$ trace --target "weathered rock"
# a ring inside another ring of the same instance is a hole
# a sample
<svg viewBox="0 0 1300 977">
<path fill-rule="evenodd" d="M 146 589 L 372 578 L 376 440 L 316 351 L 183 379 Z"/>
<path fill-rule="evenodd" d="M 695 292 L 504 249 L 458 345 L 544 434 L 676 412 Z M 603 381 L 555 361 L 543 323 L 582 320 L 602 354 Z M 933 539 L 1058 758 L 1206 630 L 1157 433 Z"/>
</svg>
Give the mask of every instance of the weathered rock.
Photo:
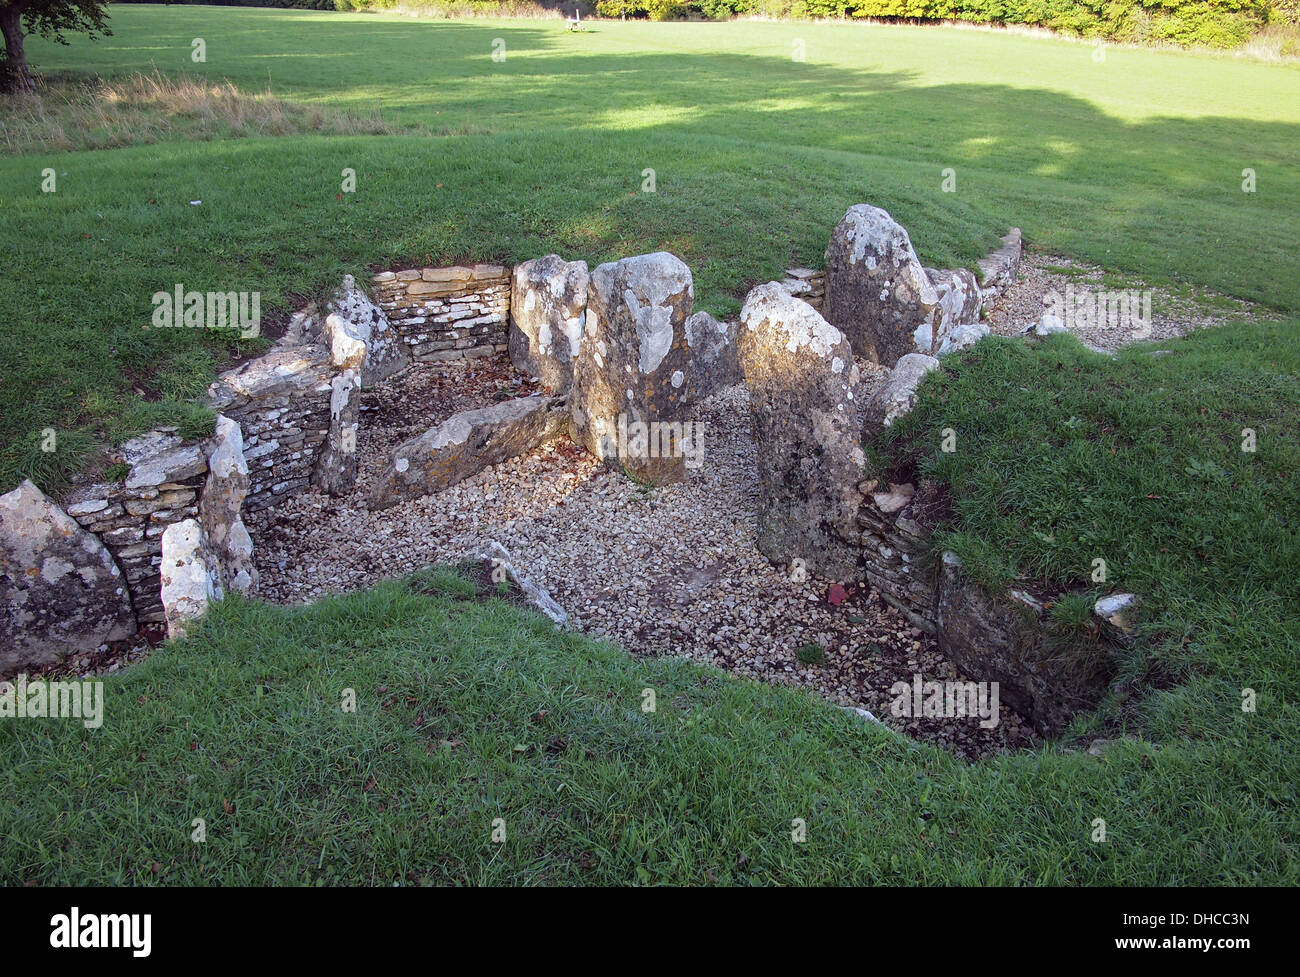
<svg viewBox="0 0 1300 977">
<path fill-rule="evenodd" d="M 600 265 L 592 272 L 589 287 L 586 326 L 569 399 L 574 440 L 607 464 L 621 466 L 635 479 L 653 484 L 666 484 L 686 477 L 685 452 L 670 438 L 666 450 L 661 450 L 657 438 L 652 449 L 642 451 L 619 431 L 644 428 L 663 431 L 683 422 L 688 400 L 687 373 L 694 370 L 685 337 L 685 323 L 692 313 L 693 285 L 690 269 L 675 256 L 661 251 Z"/>
<path fill-rule="evenodd" d="M 187 624 L 205 614 L 212 601 L 220 599 L 222 595 L 219 580 L 219 570 L 208 548 L 205 535 L 197 519 L 188 519 L 170 526 L 162 533 L 161 546 L 160 587 L 169 637 L 175 638 L 183 634 Z"/>
<path fill-rule="evenodd" d="M 916 351 L 933 355 L 938 355 L 951 350 L 948 341 L 954 331 L 963 324 L 978 323 L 982 304 L 982 291 L 973 273 L 967 269 L 927 269 L 926 272 L 935 288 L 938 298 L 939 315 L 937 328 L 932 329 L 928 322 L 919 326 L 914 336 Z"/>
<path fill-rule="evenodd" d="M 863 496 L 857 485 L 864 477 L 865 457 L 860 445 L 862 425 L 858 372 L 848 340 L 806 303 L 789 295 L 779 284 L 769 282 L 750 291 L 740 317 L 739 358 L 750 395 L 759 480 L 758 547 L 767 558 L 784 566 L 799 558 L 809 570 L 834 579 L 852 579 L 858 575 L 860 555 L 856 518 Z"/>
<path fill-rule="evenodd" d="M 402 500 L 438 492 L 490 466 L 510 459 L 561 433 L 567 422 L 567 416 L 554 398 L 538 395 L 497 403 L 484 408 L 458 413 L 432 429 L 394 449 L 388 467 L 375 484 L 370 501 L 371 509 L 386 508 Z"/>
<path fill-rule="evenodd" d="M 352 275 L 345 275 L 341 287 L 328 302 L 325 323 L 325 342 L 331 346 L 335 366 L 360 368 L 360 381 L 363 386 L 370 387 L 409 366 L 411 359 L 409 350 L 389 321 L 385 313 L 357 286 Z M 356 348 L 358 344 L 365 348 L 360 353 Z"/>
<path fill-rule="evenodd" d="M 872 491 L 872 498 L 875 505 L 880 512 L 887 515 L 893 515 L 907 506 L 915 495 L 915 487 L 910 483 L 890 483 L 886 491 Z"/>
<path fill-rule="evenodd" d="M 524 262 L 514 268 L 512 279 L 508 339 L 508 350 L 512 362 L 517 369 L 536 377 L 558 394 L 566 391 L 572 381 L 574 362 L 580 351 L 585 325 L 589 272 L 585 261 L 567 262 L 553 254 Z"/>
<path fill-rule="evenodd" d="M 1041 337 L 1069 331 L 1064 322 L 1059 316 L 1051 312 L 1045 312 L 1033 328 L 1034 334 Z"/>
<path fill-rule="evenodd" d="M 331 380 L 330 427 L 326 442 L 318 456 L 312 478 L 315 485 L 330 495 L 342 495 L 350 491 L 355 484 L 358 467 L 358 459 L 356 449 L 359 424 L 361 392 L 361 379 L 356 369 L 347 369 Z"/>
<path fill-rule="evenodd" d="M 253 560 L 251 536 L 242 520 L 242 507 L 249 488 L 249 472 L 243 449 L 242 431 L 238 423 L 222 415 L 218 415 L 215 434 L 208 458 L 208 476 L 199 507 L 199 520 L 216 562 L 220 584 L 226 589 L 248 594 L 256 590 L 257 572 Z"/>
<path fill-rule="evenodd" d="M 884 427 L 889 427 L 899 418 L 910 412 L 916 401 L 916 391 L 921 381 L 927 373 L 939 367 L 937 358 L 913 352 L 900 358 L 888 377 L 877 389 L 865 406 L 864 411 L 868 436 Z"/>
<path fill-rule="evenodd" d="M 187 444 L 172 430 L 159 429 L 126 442 L 120 451 L 123 462 L 131 467 L 123 486 L 132 490 L 152 487 L 170 482 L 180 482 L 204 472 L 207 466 L 201 444 Z"/>
<path fill-rule="evenodd" d="M 1094 615 L 1110 629 L 1111 633 L 1126 639 L 1130 638 L 1136 633 L 1136 617 L 1140 601 L 1136 594 L 1129 593 L 1120 593 L 1107 596 L 1096 601 L 1094 607 Z"/>
<path fill-rule="evenodd" d="M 1001 239 L 1001 247 L 986 257 L 978 261 L 980 272 L 980 284 L 983 289 L 1002 289 L 1014 282 L 1023 250 L 1022 232 L 1020 228 L 1011 228 L 1008 234 Z"/>
<path fill-rule="evenodd" d="M 917 334 L 925 334 L 928 342 L 940 320 L 939 295 L 913 249 L 907 231 L 884 210 L 865 204 L 853 205 L 833 231 L 826 253 L 826 290 L 824 306 L 826 320 L 844 333 L 857 355 L 891 367 L 903 356 L 916 351 Z"/>
<path fill-rule="evenodd" d="M 549 594 L 544 588 L 519 571 L 511 561 L 510 554 L 499 542 L 491 541 L 480 558 L 489 562 L 496 576 L 512 581 L 536 608 L 560 628 L 567 628 L 569 619 L 567 613 Z"/>
<path fill-rule="evenodd" d="M 941 345 L 937 355 L 944 356 L 971 347 L 990 334 L 990 327 L 983 323 L 965 323 L 956 327 Z"/>
<path fill-rule="evenodd" d="M 936 609 L 938 647 L 961 674 L 977 681 L 998 682 L 1000 698 L 1028 720 L 1044 737 L 1061 734 L 1076 713 L 1096 707 L 1109 681 L 1110 669 L 1104 657 L 1064 653 L 1053 645 L 1046 633 L 1043 604 L 1025 591 L 1013 588 L 1004 596 L 994 597 L 964 576 L 959 559 L 953 553 L 943 553 Z"/>
<path fill-rule="evenodd" d="M 52 663 L 70 654 L 92 652 L 105 642 L 128 639 L 137 627 L 125 579 L 106 546 L 51 501 L 31 482 L 26 480 L 0 498 L 0 636 L 0 675 L 11 675 L 22 669 Z"/>
<path fill-rule="evenodd" d="M 742 382 L 744 378 L 739 364 L 736 322 L 720 322 L 706 312 L 696 312 L 685 321 L 684 330 L 691 366 L 686 372 L 686 403 L 695 403 L 721 390 Z"/>
<path fill-rule="evenodd" d="M 304 343 L 299 345 L 278 345 L 266 354 L 224 373 L 209 387 L 205 403 L 213 409 L 233 417 L 234 411 L 249 412 L 277 398 L 309 398 L 337 372 L 332 366 L 330 350 L 317 343 Z"/>
</svg>

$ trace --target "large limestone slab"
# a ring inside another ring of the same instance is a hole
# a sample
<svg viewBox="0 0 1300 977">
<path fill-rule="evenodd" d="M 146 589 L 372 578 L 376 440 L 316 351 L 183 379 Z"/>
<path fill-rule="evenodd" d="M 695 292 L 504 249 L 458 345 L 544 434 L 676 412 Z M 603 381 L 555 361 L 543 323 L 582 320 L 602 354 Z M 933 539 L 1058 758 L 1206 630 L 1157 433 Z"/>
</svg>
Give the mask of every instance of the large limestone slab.
<svg viewBox="0 0 1300 977">
<path fill-rule="evenodd" d="M 658 252 L 600 265 L 591 273 L 585 332 L 569 399 L 574 440 L 609 465 L 623 467 L 633 478 L 653 484 L 666 484 L 686 477 L 685 450 L 670 444 L 667 450 L 640 450 L 619 431 L 641 428 L 656 429 L 683 422 L 690 399 L 688 383 L 692 365 L 685 327 L 693 307 L 693 281 L 689 268 L 673 254 Z"/>
<path fill-rule="evenodd" d="M 862 424 L 859 376 L 847 338 L 806 303 L 789 295 L 777 282 L 757 287 L 748 294 L 740 319 L 739 355 L 749 393 L 759 480 L 758 547 L 767 558 L 784 566 L 799 558 L 807 569 L 838 580 L 855 579 L 860 567 L 858 512 L 863 499 L 859 486 L 865 472 L 865 457 L 860 445 Z"/>
<path fill-rule="evenodd" d="M 566 392 L 572 380 L 574 364 L 580 350 L 585 327 L 587 296 L 590 277 L 587 264 L 583 261 L 568 262 L 554 254 L 521 263 L 513 270 L 508 335 L 508 351 L 515 368 L 538 378 L 555 393 Z"/>
<path fill-rule="evenodd" d="M 0 500 L 0 675 L 54 662 L 70 654 L 92 652 L 105 642 L 128 639 L 137 627 L 125 579 L 106 546 L 51 501 L 31 482 L 26 480 Z"/>
<path fill-rule="evenodd" d="M 923 326 L 933 330 L 940 320 L 939 295 L 914 250 L 907 231 L 884 210 L 864 203 L 852 206 L 833 231 L 826 253 L 826 293 L 823 307 L 826 320 L 844 333 L 857 354 L 891 368 L 903 355 L 916 351 L 916 337 Z"/>
<path fill-rule="evenodd" d="M 324 339 L 331 348 L 333 365 L 341 369 L 353 368 L 359 370 L 362 386 L 370 387 L 409 366 L 411 359 L 410 351 L 389 322 L 385 313 L 356 284 L 352 275 L 346 275 L 339 290 L 329 299 L 324 325 Z"/>
<path fill-rule="evenodd" d="M 168 526 L 161 536 L 160 588 L 169 638 L 181 637 L 191 622 L 203 616 L 212 602 L 221 599 L 220 570 L 198 520 L 188 519 Z"/>
<path fill-rule="evenodd" d="M 554 398 L 537 395 L 494 404 L 484 408 L 462 412 L 393 450 L 389 464 L 374 486 L 370 500 L 371 509 L 387 508 L 403 500 L 441 491 L 490 466 L 510 459 L 561 433 L 567 422 L 567 415 L 559 408 Z"/>
</svg>

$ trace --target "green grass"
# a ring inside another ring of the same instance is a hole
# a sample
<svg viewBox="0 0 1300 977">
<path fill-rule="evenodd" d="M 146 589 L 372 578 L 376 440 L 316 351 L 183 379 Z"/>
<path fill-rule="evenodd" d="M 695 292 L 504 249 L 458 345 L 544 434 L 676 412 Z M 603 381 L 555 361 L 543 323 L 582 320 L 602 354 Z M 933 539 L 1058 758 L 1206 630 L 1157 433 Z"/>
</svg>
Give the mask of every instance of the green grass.
<svg viewBox="0 0 1300 977">
<path fill-rule="evenodd" d="M 504 603 L 465 600 L 469 588 L 443 571 L 295 611 L 230 599 L 216 607 L 193 636 L 106 680 L 104 725 L 89 731 L 73 720 L 16 720 L 0 723 L 0 830 L 0 882 L 165 884 L 918 883 L 1079 884 L 1294 883 L 1294 781 L 1259 776 L 1260 769 L 1296 772 L 1296 741 L 1277 738 L 1279 702 L 1264 691 L 1257 716 L 1224 713 L 1223 735 L 1165 744 L 1122 743 L 1100 758 L 1047 750 L 968 765 L 937 748 L 917 744 L 793 689 L 754 684 L 678 660 L 636 660 Z M 1091 842 L 1094 818 L 1105 818 L 1109 841 Z M 807 843 L 790 838 L 796 817 L 807 823 Z M 195 818 L 206 821 L 207 842 L 191 841 Z M 341 709 L 346 688 L 356 690 L 356 713 Z M 491 840 L 496 818 L 504 819 L 505 842 Z M 643 711 L 646 688 L 654 691 L 655 712 Z"/>
<path fill-rule="evenodd" d="M 32 39 L 29 54 L 41 70 L 121 77 L 137 72 L 190 73 L 310 107 L 422 129 L 430 135 L 307 135 L 204 141 L 164 137 L 152 144 L 97 152 L 32 152 L 0 159 L 0 235 L 10 259 L 0 290 L 0 489 L 31 473 L 48 486 L 82 462 L 88 444 L 111 443 L 158 422 L 202 422 L 185 402 L 156 390 L 176 355 L 204 344 L 222 361 L 229 339 L 147 329 L 153 291 L 174 286 L 262 291 L 262 310 L 282 309 L 373 263 L 524 259 L 553 251 L 594 262 L 664 248 L 692 265 L 700 307 L 734 314 L 748 288 L 793 264 L 818 265 L 832 226 L 855 201 L 882 204 L 908 227 L 923 259 L 945 265 L 973 262 L 1015 223 L 1034 244 L 1158 281 L 1178 279 L 1290 311 L 1300 310 L 1300 281 L 1293 256 L 1300 250 L 1300 70 L 1186 53 L 1114 48 L 1099 65 L 1086 44 L 985 32 L 873 25 L 600 23 L 582 35 L 543 21 L 442 22 L 373 15 L 114 4 L 114 37 L 60 47 Z M 39 457 L 37 431 L 83 432 L 58 459 Z M 342 168 L 358 172 L 358 192 L 339 195 Z M 39 192 L 46 166 L 58 172 L 58 192 Z M 207 63 L 189 61 L 194 37 L 207 41 Z M 1239 190 L 1246 166 L 1257 171 L 1258 193 Z M 640 193 L 645 168 L 656 169 L 657 193 Z M 947 166 L 957 171 L 957 193 L 939 190 Z M 806 62 L 790 59 L 794 35 L 804 41 Z M 506 42 L 504 63 L 490 58 L 497 37 Z"/>
</svg>

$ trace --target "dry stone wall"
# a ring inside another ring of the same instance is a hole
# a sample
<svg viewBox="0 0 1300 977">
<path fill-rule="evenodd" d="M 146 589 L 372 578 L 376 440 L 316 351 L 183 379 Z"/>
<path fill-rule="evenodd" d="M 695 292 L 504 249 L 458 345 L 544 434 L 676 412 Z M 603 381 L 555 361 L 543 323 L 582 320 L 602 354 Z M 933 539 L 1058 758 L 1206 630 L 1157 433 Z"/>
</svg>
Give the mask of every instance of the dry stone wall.
<svg viewBox="0 0 1300 977">
<path fill-rule="evenodd" d="M 330 351 L 315 343 L 287 344 L 222 376 L 209 390 L 208 404 L 240 425 L 243 436 L 243 454 L 249 469 L 249 489 L 243 505 L 247 511 L 257 511 L 309 486 L 316 461 L 330 431 L 333 381 L 338 371 L 332 362 Z"/>
<path fill-rule="evenodd" d="M 485 357 L 507 350 L 507 327 L 511 296 L 511 270 L 499 265 L 477 264 L 471 267 L 461 266 L 380 272 L 371 279 L 375 300 L 416 360 L 421 362 Z"/>
<path fill-rule="evenodd" d="M 935 574 L 928 550 L 928 531 L 914 517 L 912 507 L 917 498 L 915 486 L 910 483 L 881 485 L 877 479 L 862 482 L 864 501 L 857 517 L 861 532 L 863 575 L 884 600 L 904 614 L 912 624 L 930 633 L 935 631 Z"/>
<path fill-rule="evenodd" d="M 823 312 L 824 306 L 826 279 L 825 272 L 801 267 L 786 270 L 786 279 L 780 283 L 791 295 L 804 301 L 819 313 Z"/>
<path fill-rule="evenodd" d="M 126 581 L 137 620 L 140 624 L 162 622 L 165 616 L 159 586 L 162 535 L 169 526 L 198 516 L 198 499 L 209 468 L 200 444 L 185 444 L 173 429 L 160 429 L 126 443 L 122 449 L 123 462 L 132 466 L 124 482 L 91 484 L 75 488 L 66 503 L 66 512 L 87 530 L 98 536 L 117 562 Z"/>
<path fill-rule="evenodd" d="M 186 520 L 200 520 L 221 586 L 247 592 L 256 588 L 249 540 L 240 514 L 270 506 L 316 483 L 329 491 L 346 491 L 355 475 L 354 455 L 359 384 L 371 347 L 385 347 L 388 330 L 347 279 L 325 320 L 310 309 L 295 316 L 286 335 L 267 353 L 223 374 L 208 390 L 206 404 L 220 413 L 216 437 L 211 441 L 184 443 L 174 428 L 158 429 L 124 444 L 120 459 L 130 468 L 123 482 L 102 482 L 76 487 L 66 501 L 66 513 L 103 542 L 123 572 L 139 624 L 163 623 L 166 616 L 160 578 L 163 533 Z M 208 449 L 214 445 L 221 470 L 210 475 Z M 334 321 L 341 315 L 355 316 L 348 326 Z M 209 498 L 208 509 L 201 512 L 201 500 Z"/>
</svg>

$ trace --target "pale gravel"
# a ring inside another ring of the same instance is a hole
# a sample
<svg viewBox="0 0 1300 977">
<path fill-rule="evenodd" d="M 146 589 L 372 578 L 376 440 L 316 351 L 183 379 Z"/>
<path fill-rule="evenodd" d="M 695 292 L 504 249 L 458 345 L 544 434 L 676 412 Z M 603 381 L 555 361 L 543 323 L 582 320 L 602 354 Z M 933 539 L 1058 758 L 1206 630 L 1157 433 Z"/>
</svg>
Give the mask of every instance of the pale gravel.
<svg viewBox="0 0 1300 977">
<path fill-rule="evenodd" d="M 1201 287 L 1189 288 L 1186 294 L 1179 294 L 1169 289 L 1151 285 L 1140 278 L 1124 277 L 1087 263 L 1060 256 L 1026 251 L 1022 258 L 1015 282 L 1004 290 L 988 313 L 987 322 L 993 334 L 1004 336 L 1022 335 L 1038 323 L 1045 311 L 1044 297 L 1053 290 L 1063 297 L 1069 284 L 1077 291 L 1151 290 L 1151 329 L 1148 335 L 1136 336 L 1130 330 L 1100 326 L 1072 329 L 1073 334 L 1086 344 L 1100 351 L 1111 352 L 1135 342 L 1158 341 L 1179 337 L 1198 329 L 1215 327 L 1249 318 L 1272 318 L 1275 313 L 1251 303 L 1222 295 Z"/>
<path fill-rule="evenodd" d="M 757 477 L 746 390 L 737 385 L 702 403 L 691 419 L 705 424 L 704 462 L 681 484 L 648 490 L 594 460 L 563 437 L 447 489 L 374 513 L 364 507 L 369 487 L 392 446 L 412 434 L 408 426 L 363 425 L 358 441 L 360 476 L 355 491 L 340 499 L 307 492 L 250 518 L 263 599 L 286 603 L 308 602 L 327 594 L 355 591 L 426 566 L 476 556 L 493 539 L 505 545 L 518 567 L 543 586 L 570 613 L 572 626 L 594 637 L 610 639 L 635 655 L 681 655 L 763 681 L 805 687 L 837 704 L 865 708 L 894 728 L 972 757 L 1033 744 L 1033 732 L 1004 706 L 996 729 L 982 730 L 977 719 L 914 719 L 890 717 L 890 686 L 919 672 L 927 679 L 960 678 L 935 645 L 859 582 L 852 598 L 838 607 L 826 602 L 826 579 L 796 583 L 784 569 L 772 566 L 756 549 Z M 410 392 L 436 371 L 454 378 L 457 366 L 417 366 L 392 389 Z M 811 667 L 799 664 L 795 651 L 811 641 L 825 647 L 825 662 Z M 375 392 L 380 404 L 389 391 Z"/>
</svg>

